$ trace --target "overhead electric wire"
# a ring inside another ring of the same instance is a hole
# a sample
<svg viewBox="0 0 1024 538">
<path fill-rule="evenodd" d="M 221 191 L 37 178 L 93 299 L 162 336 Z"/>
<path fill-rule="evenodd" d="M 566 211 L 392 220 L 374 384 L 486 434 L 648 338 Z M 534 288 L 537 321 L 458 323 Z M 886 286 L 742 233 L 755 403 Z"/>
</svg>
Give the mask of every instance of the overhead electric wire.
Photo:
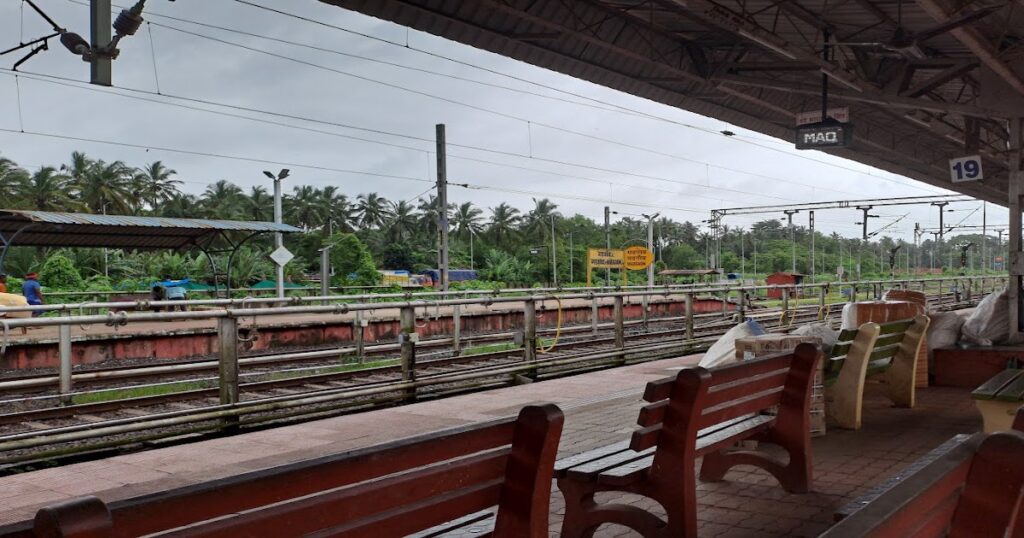
<svg viewBox="0 0 1024 538">
<path fill-rule="evenodd" d="M 234 0 L 236 2 L 273 13 L 373 40 L 393 46 L 402 48 L 468 67 L 515 80 L 615 108 L 609 111 L 638 116 L 704 132 L 708 134 L 719 135 L 721 132 L 642 111 L 534 81 L 495 70 L 426 50 L 412 47 L 408 43 L 402 44 L 368 34 L 259 4 L 245 0 Z M 927 191 L 935 191 L 935 187 L 924 187 L 861 171 L 839 164 L 816 159 L 806 155 L 796 154 L 759 144 L 750 136 L 734 135 L 728 138 L 768 150 L 832 167 L 860 173 L 902 186 Z M 763 141 L 791 145 L 789 142 L 767 138 Z M 201 24 L 187 19 L 176 18 L 176 20 Z M 268 39 L 277 39 L 264 36 L 259 36 Z M 225 27 L 224 31 L 234 31 Z"/>
<path fill-rule="evenodd" d="M 295 125 L 172 102 L 166 99 L 177 99 L 189 102 L 275 116 L 392 136 L 430 143 L 435 141 L 426 138 L 361 127 L 325 120 L 270 111 L 166 93 L 159 94 L 142 89 L 122 87 L 114 88 L 93 86 L 68 78 L 32 72 L 14 72 L 0 67 L 0 74 L 23 77 L 32 80 L 97 93 L 113 95 L 126 98 L 246 120 L 401 149 L 433 154 L 431 151 L 410 146 Z M 671 179 L 656 176 L 579 164 L 566 161 L 521 155 L 516 153 L 454 143 L 448 144 L 463 149 L 493 153 L 506 156 L 529 159 L 561 165 L 588 169 L 605 173 L 631 176 L 644 179 L 697 187 L 714 191 L 724 191 L 750 196 L 788 201 L 797 201 L 790 198 Z M 679 192 L 568 174 L 454 154 L 450 154 L 451 158 L 537 172 L 567 178 L 577 179 L 628 188 L 699 197 L 718 201 L 720 197 Z M 154 96 L 162 99 L 125 94 L 120 91 L 127 91 Z"/>
<path fill-rule="evenodd" d="M 708 166 L 740 174 L 763 178 L 808 188 L 828 190 L 845 194 L 857 194 L 852 192 L 802 183 L 795 181 L 738 169 L 639 146 L 524 118 L 516 115 L 487 108 L 423 91 L 353 73 L 332 67 L 243 44 L 163 24 L 153 23 L 155 26 L 253 52 L 283 60 L 376 84 L 451 104 L 460 106 L 512 120 L 530 124 L 586 138 L 664 157 Z M 528 155 L 510 152 L 499 152 L 489 149 L 481 149 L 485 151 L 503 153 L 525 158 L 535 158 Z M 451 145 L 462 147 L 469 147 L 456 144 Z"/>
</svg>

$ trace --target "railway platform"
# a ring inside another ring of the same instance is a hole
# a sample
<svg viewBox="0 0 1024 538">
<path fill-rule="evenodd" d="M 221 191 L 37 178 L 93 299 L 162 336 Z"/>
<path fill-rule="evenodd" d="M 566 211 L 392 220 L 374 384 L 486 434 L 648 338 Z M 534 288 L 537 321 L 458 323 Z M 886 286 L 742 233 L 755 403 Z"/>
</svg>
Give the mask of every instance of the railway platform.
<svg viewBox="0 0 1024 538">
<path fill-rule="evenodd" d="M 553 401 L 567 412 L 559 457 L 568 456 L 623 439 L 633 429 L 644 384 L 699 361 L 700 354 L 552 380 L 314 421 L 241 435 L 178 445 L 65 466 L 0 477 L 0 526 L 30 520 L 39 507 L 64 499 L 90 494 L 112 501 L 360 447 L 445 428 L 513 414 L 526 404 Z M 980 431 L 981 419 L 972 405 L 968 389 L 932 387 L 918 391 L 918 406 L 913 409 L 892 409 L 884 398 L 865 400 L 865 428 L 859 431 L 832 430 L 813 441 L 815 478 L 812 492 L 801 496 L 785 493 L 768 474 L 744 466 L 728 474 L 724 482 L 698 484 L 700 536 L 713 537 L 815 536 L 831 524 L 834 511 L 958 433 Z M 556 537 L 563 511 L 561 496 L 556 490 L 552 496 L 551 534 Z M 623 527 L 604 526 L 596 536 L 631 536 L 631 531 Z M 644 499 L 626 496 L 621 502 L 643 505 Z"/>
</svg>

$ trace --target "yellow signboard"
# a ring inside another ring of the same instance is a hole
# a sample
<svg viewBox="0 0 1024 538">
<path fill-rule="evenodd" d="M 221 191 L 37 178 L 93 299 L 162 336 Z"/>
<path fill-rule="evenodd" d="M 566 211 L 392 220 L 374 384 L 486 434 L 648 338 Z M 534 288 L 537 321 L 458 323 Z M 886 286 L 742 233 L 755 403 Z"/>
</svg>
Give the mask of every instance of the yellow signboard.
<svg viewBox="0 0 1024 538">
<path fill-rule="evenodd" d="M 633 270 L 642 270 L 647 268 L 654 260 L 654 255 L 648 248 L 641 246 L 631 246 L 624 250 L 624 264 L 626 269 Z"/>
<path fill-rule="evenodd" d="M 608 270 L 613 269 L 620 270 L 625 278 L 625 270 L 624 251 L 619 249 L 598 249 L 592 248 L 588 249 L 587 262 L 587 285 L 591 286 L 591 274 L 594 269 L 604 269 Z"/>
<path fill-rule="evenodd" d="M 593 269 L 622 269 L 624 265 L 624 251 L 616 249 L 588 249 L 588 264 Z"/>
</svg>

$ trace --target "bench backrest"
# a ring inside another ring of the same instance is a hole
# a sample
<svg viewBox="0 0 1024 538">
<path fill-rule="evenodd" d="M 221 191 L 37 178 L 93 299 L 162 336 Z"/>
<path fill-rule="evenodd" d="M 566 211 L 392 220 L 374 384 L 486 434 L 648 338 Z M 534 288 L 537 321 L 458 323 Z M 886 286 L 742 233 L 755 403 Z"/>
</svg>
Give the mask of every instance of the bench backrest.
<svg viewBox="0 0 1024 538">
<path fill-rule="evenodd" d="M 840 332 L 827 360 L 824 368 L 826 378 L 834 378 L 842 368 L 848 354 L 861 350 L 866 344 L 870 369 L 885 368 L 899 352 L 903 352 L 916 354 L 925 331 L 919 327 L 927 327 L 928 320 L 924 315 L 914 318 L 879 324 L 871 322 L 866 323 L 857 329 L 845 329 Z M 877 328 L 877 336 L 870 336 Z"/>
<path fill-rule="evenodd" d="M 809 407 L 814 369 L 822 354 L 818 346 L 803 343 L 794 350 L 710 370 L 698 367 L 683 369 L 676 376 L 648 383 L 643 399 L 651 403 L 641 409 L 638 424 L 642 427 L 633 433 L 630 446 L 633 450 L 640 451 L 656 446 L 654 466 L 658 466 L 668 459 L 684 463 L 696 455 L 696 440 L 700 430 L 779 406 L 774 427 L 777 435 L 809 436 Z"/>
<path fill-rule="evenodd" d="M 96 525 L 108 525 L 110 531 L 89 536 L 129 537 L 177 529 L 167 535 L 199 536 L 290 536 L 314 533 L 336 536 L 400 536 L 419 531 L 498 505 L 494 537 L 548 537 L 550 482 L 563 420 L 562 412 L 554 405 L 526 406 L 517 417 L 428 434 L 380 445 L 111 503 L 108 507 L 93 497 L 43 509 L 36 515 L 35 532 L 40 536 L 51 530 L 81 528 L 91 520 Z"/>
<path fill-rule="evenodd" d="M 959 537 L 1024 536 L 1024 515 L 1021 504 L 1024 487 L 1024 433 L 1013 431 L 990 434 L 978 434 L 903 480 L 823 534 L 821 538 L 886 537 Z"/>
</svg>

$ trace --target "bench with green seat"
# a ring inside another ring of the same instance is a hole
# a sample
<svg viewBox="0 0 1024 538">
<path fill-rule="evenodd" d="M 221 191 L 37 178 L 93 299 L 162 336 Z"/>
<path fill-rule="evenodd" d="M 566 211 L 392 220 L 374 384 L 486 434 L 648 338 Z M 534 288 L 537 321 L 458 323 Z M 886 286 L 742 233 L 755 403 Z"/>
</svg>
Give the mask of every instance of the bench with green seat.
<svg viewBox="0 0 1024 538">
<path fill-rule="evenodd" d="M 928 316 L 920 315 L 913 319 L 903 320 L 880 324 L 869 322 L 854 330 L 849 329 L 841 331 L 829 357 L 825 362 L 826 412 L 841 428 L 857 430 L 861 428 L 864 389 L 869 377 L 880 383 L 886 396 L 898 407 L 915 407 L 915 381 L 917 370 L 917 357 L 929 324 Z"/>
<path fill-rule="evenodd" d="M 972 392 L 972 397 L 983 418 L 985 432 L 1003 431 L 1011 429 L 1015 414 L 1024 402 L 1024 370 L 1018 369 L 1007 369 L 993 377 Z"/>
</svg>

